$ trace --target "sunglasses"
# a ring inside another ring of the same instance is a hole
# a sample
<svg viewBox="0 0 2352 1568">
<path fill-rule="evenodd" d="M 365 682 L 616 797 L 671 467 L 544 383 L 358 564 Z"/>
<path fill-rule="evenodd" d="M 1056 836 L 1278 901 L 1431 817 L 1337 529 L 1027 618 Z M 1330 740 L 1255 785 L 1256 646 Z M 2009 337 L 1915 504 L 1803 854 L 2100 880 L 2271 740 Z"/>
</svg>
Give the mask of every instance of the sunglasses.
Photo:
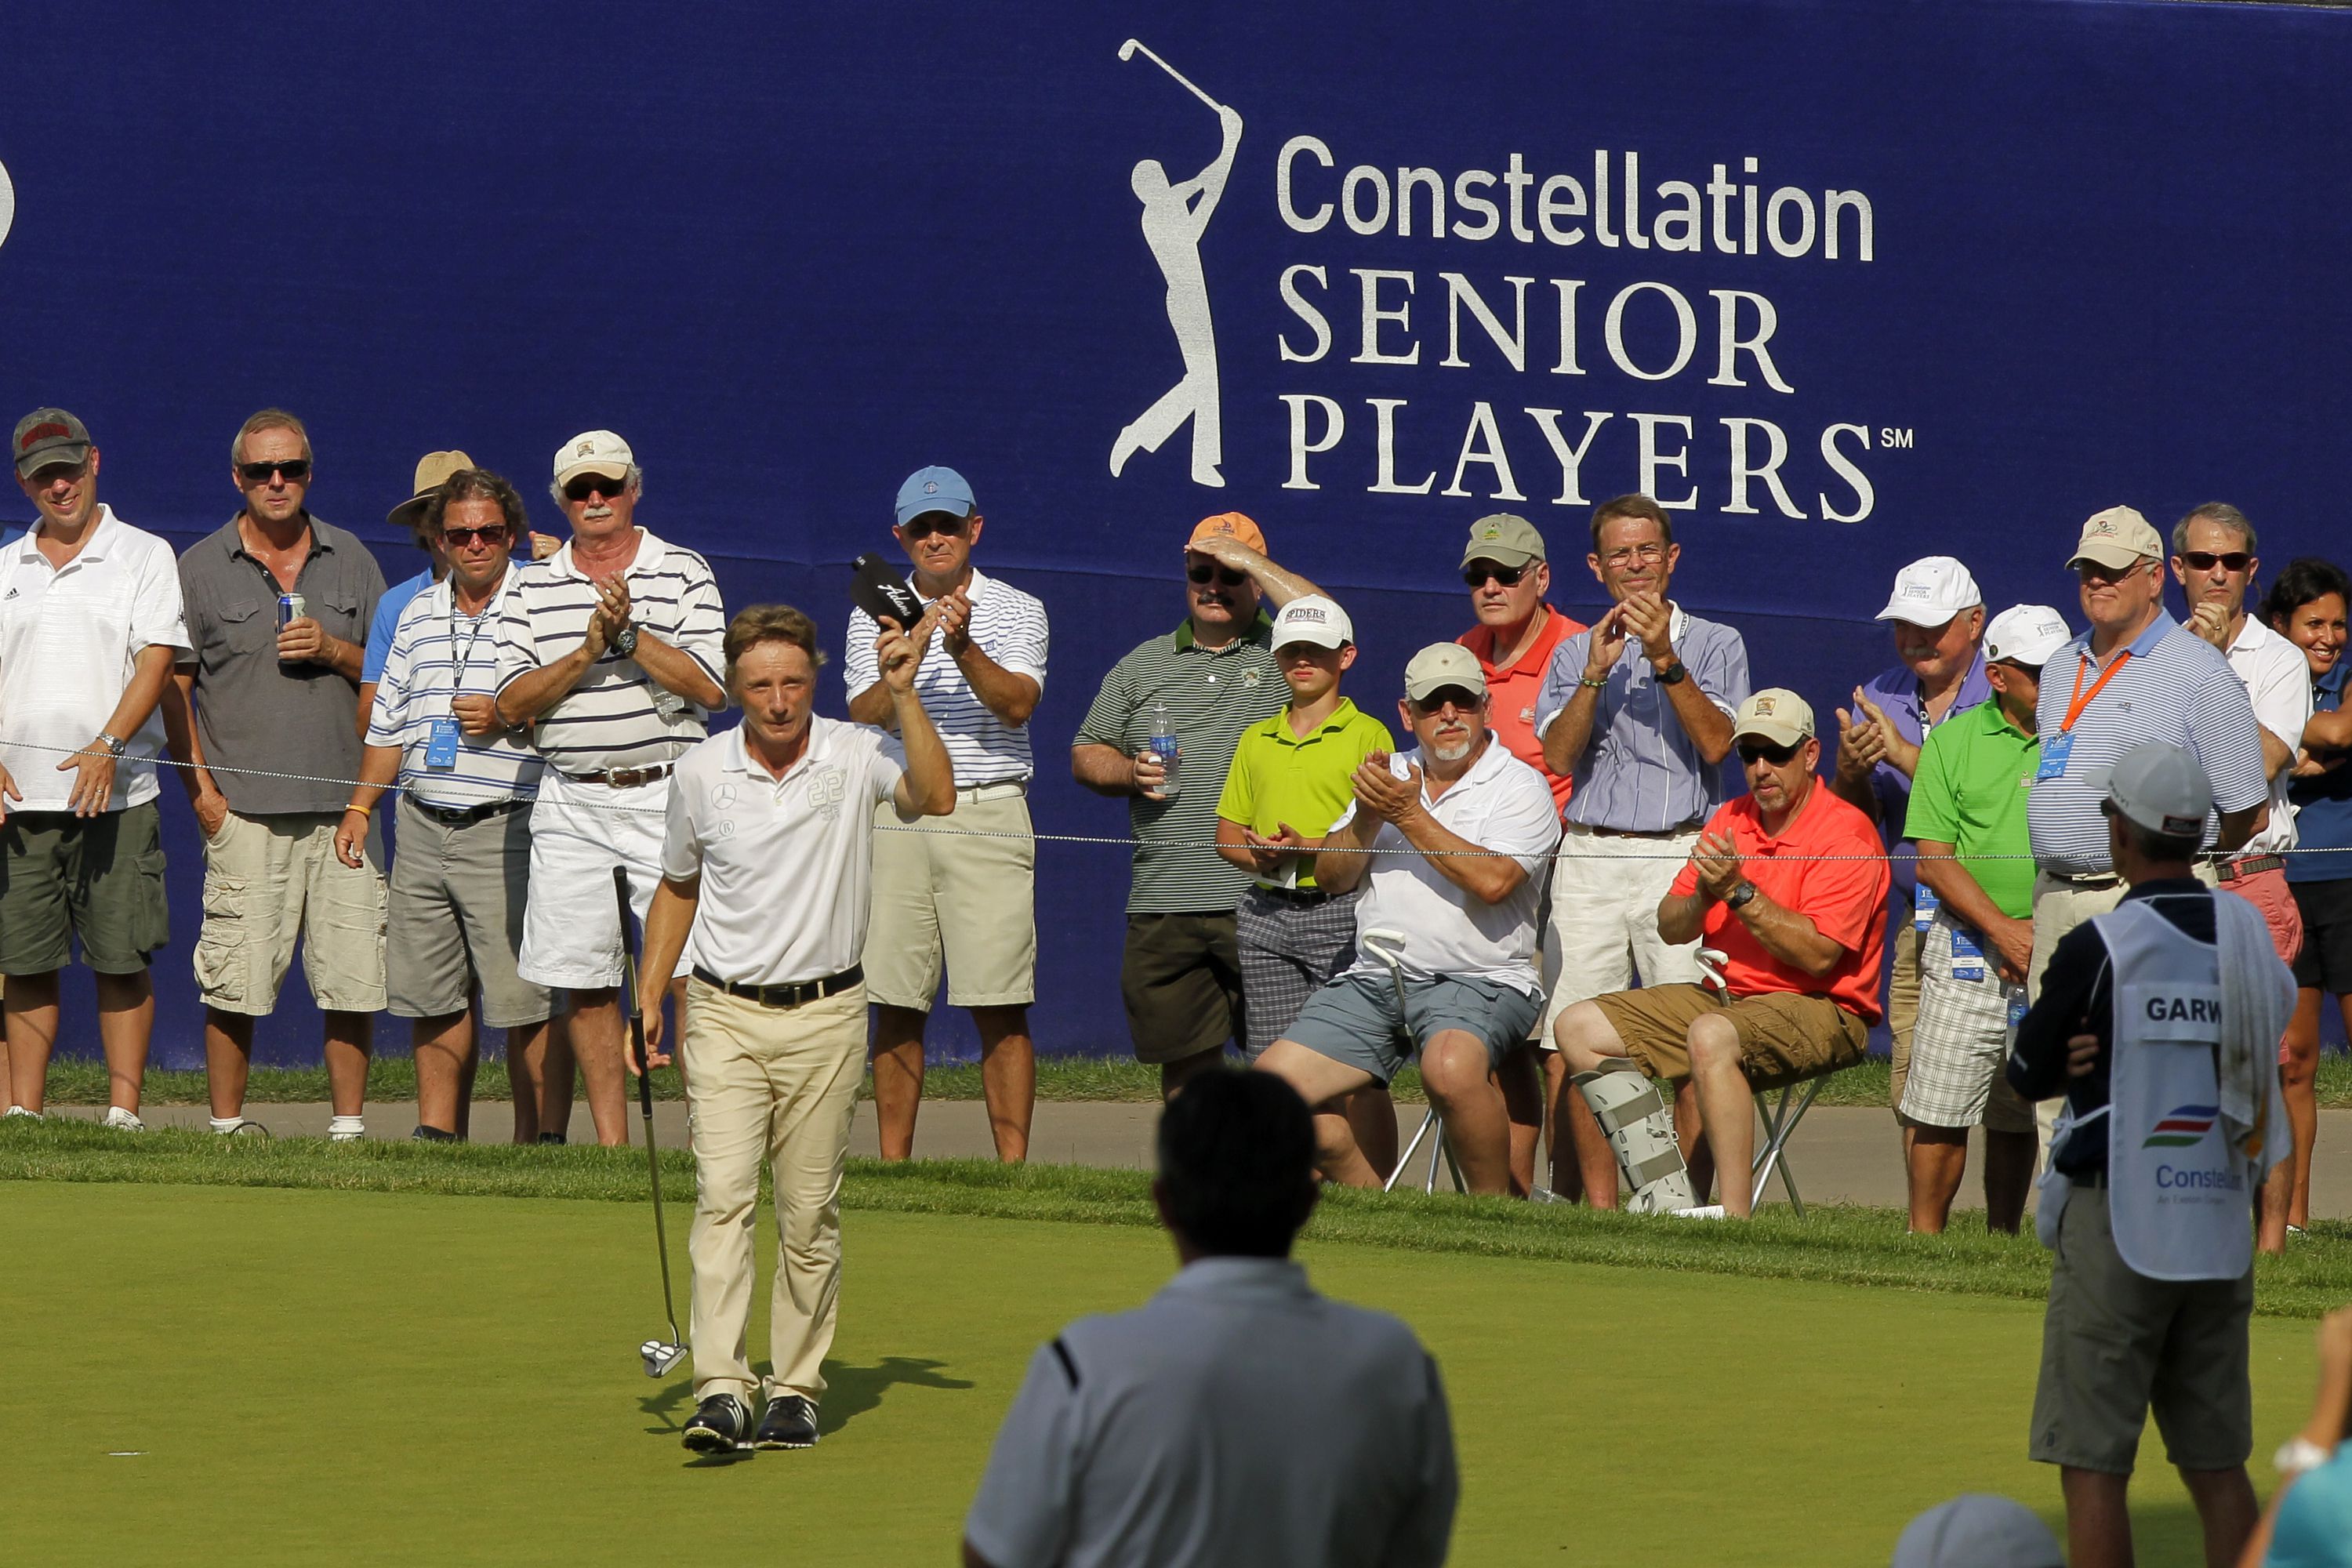
<svg viewBox="0 0 2352 1568">
<path fill-rule="evenodd" d="M 1487 563 L 1475 563 L 1463 571 L 1463 579 L 1466 585 L 1474 589 L 1481 587 L 1490 579 L 1504 587 L 1514 587 L 1521 582 L 1528 570 L 1526 566 L 1511 567 Z"/>
<path fill-rule="evenodd" d="M 467 545 L 476 542 L 493 546 L 503 546 L 509 542 L 512 534 L 508 525 L 502 523 L 477 528 L 444 528 L 441 537 L 445 544 L 453 547 Z"/>
<path fill-rule="evenodd" d="M 1186 576 L 1194 584 L 1208 584 L 1213 578 L 1221 586 L 1237 586 L 1248 580 L 1247 574 L 1217 565 L 1203 563 L 1188 567 Z"/>
<path fill-rule="evenodd" d="M 563 486 L 562 492 L 567 501 L 582 502 L 600 495 L 607 499 L 617 498 L 626 490 L 627 479 L 616 479 L 599 475 L 591 475 L 576 479 Z"/>
<path fill-rule="evenodd" d="M 961 537 L 969 519 L 956 518 L 950 514 L 938 513 L 919 516 L 902 526 L 901 531 L 908 542 L 919 542 L 936 535 Z"/>
<path fill-rule="evenodd" d="M 1449 703 L 1461 712 L 1474 711 L 1479 707 L 1482 700 L 1479 696 L 1465 689 L 1448 687 L 1441 689 L 1427 697 L 1413 700 L 1413 708 L 1424 717 L 1437 716 Z"/>
<path fill-rule="evenodd" d="M 310 459 L 295 459 L 279 462 L 253 461 L 237 464 L 238 476 L 246 484 L 257 486 L 268 483 L 274 475 L 281 475 L 288 483 L 299 484 L 308 481 L 312 467 Z"/>
<path fill-rule="evenodd" d="M 2233 574 L 2246 571 L 2253 558 L 2250 552 L 2242 551 L 2219 553 L 2189 551 L 2183 552 L 2180 558 L 2186 566 L 2196 571 L 2211 571 L 2217 564 Z"/>
<path fill-rule="evenodd" d="M 1737 751 L 1744 765 L 1752 765 L 1760 761 L 1775 766 L 1784 765 L 1792 760 L 1800 747 L 1793 745 L 1771 745 L 1749 742 L 1738 745 Z"/>
</svg>

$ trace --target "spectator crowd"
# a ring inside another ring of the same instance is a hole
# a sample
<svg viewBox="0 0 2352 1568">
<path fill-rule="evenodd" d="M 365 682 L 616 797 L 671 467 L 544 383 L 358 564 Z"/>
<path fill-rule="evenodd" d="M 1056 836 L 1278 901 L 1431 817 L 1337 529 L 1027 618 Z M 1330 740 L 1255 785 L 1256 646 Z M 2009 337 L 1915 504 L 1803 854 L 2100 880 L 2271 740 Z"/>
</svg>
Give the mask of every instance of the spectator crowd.
<svg viewBox="0 0 2352 1568">
<path fill-rule="evenodd" d="M 1520 516 L 1478 519 L 1461 551 L 1470 629 L 1412 658 L 1402 696 L 1360 707 L 1343 691 L 1359 649 L 1347 609 L 1271 553 L 1261 528 L 1238 511 L 1203 520 L 1183 543 L 1185 616 L 1109 670 L 1071 745 L 1076 781 L 1128 803 L 1135 844 L 1119 983 L 1137 1054 L 1172 1092 L 1233 1047 L 1307 1098 L 1327 1177 L 1376 1184 L 1397 1162 L 1389 1080 L 1416 1061 L 1472 1189 L 1618 1203 L 1748 1211 L 1753 1096 L 1853 1064 L 1882 1021 L 1895 1043 L 1892 1100 L 1916 1231 L 1947 1225 L 1979 1126 L 1989 1221 L 2013 1230 L 2051 1128 L 2002 1072 L 2015 1026 L 2061 940 L 2122 898 L 2101 815 L 2106 771 L 2141 740 L 2188 747 L 2212 789 L 2196 875 L 2255 906 L 2300 988 L 2277 1058 L 2294 1146 L 2267 1193 L 2261 1242 L 2274 1250 L 2306 1222 L 2321 1006 L 2352 994 L 2352 720 L 2342 709 L 2347 580 L 2326 561 L 2295 560 L 2263 585 L 2253 523 L 2228 504 L 2199 506 L 2165 539 L 2128 507 L 2089 518 L 2070 557 L 2079 606 L 1988 606 L 1966 563 L 1931 555 L 1898 573 L 1883 612 L 1895 658 L 1823 717 L 1789 689 L 1754 686 L 1743 637 L 1672 597 L 1682 551 L 1665 510 L 1637 494 L 1596 508 L 1585 563 L 1610 605 L 1590 627 L 1556 610 L 1549 542 Z M 170 937 L 157 800 L 166 770 L 184 786 L 204 840 L 203 918 L 193 946 L 215 1130 L 239 1132 L 255 1020 L 271 1012 L 297 949 L 322 1020 L 336 1138 L 361 1137 L 375 1014 L 409 1021 L 423 1140 L 466 1137 L 479 1028 L 503 1030 L 520 1141 L 564 1139 L 578 1084 L 600 1140 L 625 1138 L 616 868 L 641 917 L 657 884 L 674 768 L 726 707 L 725 613 L 709 563 L 640 518 L 644 471 L 621 436 L 590 430 L 556 453 L 550 489 L 565 531 L 533 534 L 518 489 L 456 450 L 425 454 L 390 523 L 413 532 L 430 565 L 393 587 L 359 539 L 312 514 L 310 437 L 292 414 L 257 413 L 231 442 L 236 515 L 179 557 L 100 500 L 100 448 L 73 414 L 51 407 L 16 425 L 11 455 L 39 521 L 0 551 L 0 971 L 5 975 L 9 1114 L 39 1114 L 58 1020 L 58 977 L 76 949 L 95 974 L 114 1127 L 134 1129 L 153 1005 L 148 964 Z M 928 467 L 900 487 L 894 532 L 910 567 L 919 698 L 953 767 L 953 810 L 901 823 L 877 806 L 872 923 L 858 962 L 885 1156 L 912 1152 L 933 997 L 971 1011 L 998 1154 L 1024 1158 L 1034 1090 L 1034 714 L 1047 678 L 1046 606 L 974 563 L 985 521 L 962 475 Z M 853 722 L 895 731 L 874 616 L 852 612 L 841 666 Z"/>
</svg>

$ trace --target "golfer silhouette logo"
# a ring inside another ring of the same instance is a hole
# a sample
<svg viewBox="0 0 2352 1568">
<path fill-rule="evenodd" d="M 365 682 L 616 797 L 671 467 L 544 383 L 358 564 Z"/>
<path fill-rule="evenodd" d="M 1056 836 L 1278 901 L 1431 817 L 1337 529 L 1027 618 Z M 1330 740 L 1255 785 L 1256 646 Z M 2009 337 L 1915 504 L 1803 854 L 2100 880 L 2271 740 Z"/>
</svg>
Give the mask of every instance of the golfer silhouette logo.
<svg viewBox="0 0 2352 1568">
<path fill-rule="evenodd" d="M 1244 125 L 1236 110 L 1215 101 L 1138 40 L 1129 38 L 1118 50 L 1122 62 L 1142 54 L 1216 114 L 1222 136 L 1218 155 L 1192 180 L 1172 185 L 1160 161 L 1148 158 L 1134 164 L 1129 183 L 1142 207 L 1142 235 L 1167 282 L 1166 309 L 1184 369 L 1177 384 L 1119 432 L 1109 457 L 1109 472 L 1117 478 L 1137 451 L 1155 452 L 1189 419 L 1192 427 L 1191 478 L 1199 485 L 1223 487 L 1220 398 L 1214 331 L 1200 250 L 1201 238 L 1226 185 Z"/>
</svg>

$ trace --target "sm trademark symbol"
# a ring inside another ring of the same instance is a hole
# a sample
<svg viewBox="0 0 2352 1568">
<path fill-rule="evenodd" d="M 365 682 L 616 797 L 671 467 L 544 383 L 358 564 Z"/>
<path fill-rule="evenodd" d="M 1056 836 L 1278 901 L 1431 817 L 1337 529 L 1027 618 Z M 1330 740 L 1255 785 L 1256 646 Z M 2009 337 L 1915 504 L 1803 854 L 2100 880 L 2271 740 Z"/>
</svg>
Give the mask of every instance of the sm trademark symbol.
<svg viewBox="0 0 2352 1568">
<path fill-rule="evenodd" d="M 1915 445 L 1915 433 L 1912 428 L 1881 427 L 1878 436 L 1878 445 L 1883 449 L 1912 449 Z"/>
</svg>

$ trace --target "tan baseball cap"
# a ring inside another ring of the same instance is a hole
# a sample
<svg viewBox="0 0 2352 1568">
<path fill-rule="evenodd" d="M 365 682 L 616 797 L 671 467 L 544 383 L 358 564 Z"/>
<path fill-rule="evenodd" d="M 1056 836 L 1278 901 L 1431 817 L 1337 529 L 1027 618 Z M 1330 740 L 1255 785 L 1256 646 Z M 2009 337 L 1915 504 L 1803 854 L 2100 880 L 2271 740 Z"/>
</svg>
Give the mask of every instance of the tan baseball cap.
<svg viewBox="0 0 2352 1568">
<path fill-rule="evenodd" d="M 1213 515 L 1201 521 L 1192 531 L 1187 541 L 1188 551 L 1212 538 L 1230 537 L 1262 553 L 1265 552 L 1265 542 L 1260 527 L 1246 515 L 1235 511 Z"/>
<path fill-rule="evenodd" d="M 415 471 L 412 498 L 393 508 L 386 517 L 390 526 L 412 531 L 419 525 L 435 492 L 452 474 L 476 466 L 470 457 L 460 449 L 429 452 L 417 461 Z"/>
<path fill-rule="evenodd" d="M 2117 571 L 2130 567 L 2142 559 L 2161 559 L 2166 552 L 2161 539 L 2141 513 L 2128 506 L 2116 506 L 2094 514 L 2084 523 L 2076 550 L 2067 562 L 2069 568 L 2085 560 Z"/>
<path fill-rule="evenodd" d="M 1484 671 L 1475 655 L 1458 643 L 1447 642 L 1425 646 L 1407 665 L 1404 679 L 1406 697 L 1417 702 L 1442 689 L 1457 687 L 1483 697 L 1487 689 Z"/>
<path fill-rule="evenodd" d="M 1498 513 L 1478 519 L 1471 527 L 1461 565 L 1466 567 L 1475 560 L 1490 560 L 1502 566 L 1514 567 L 1548 560 L 1545 542 L 1539 531 L 1527 520 L 1515 514 Z"/>
<path fill-rule="evenodd" d="M 1806 700 L 1790 689 L 1775 688 L 1756 692 L 1739 705 L 1735 719 L 1733 740 L 1752 734 L 1779 745 L 1793 746 L 1816 736 L 1814 715 Z"/>
<path fill-rule="evenodd" d="M 633 450 L 624 439 L 614 432 L 600 429 L 583 432 L 565 443 L 556 453 L 553 465 L 554 482 L 559 488 L 579 475 L 591 474 L 618 481 L 625 481 L 635 465 Z"/>
</svg>

